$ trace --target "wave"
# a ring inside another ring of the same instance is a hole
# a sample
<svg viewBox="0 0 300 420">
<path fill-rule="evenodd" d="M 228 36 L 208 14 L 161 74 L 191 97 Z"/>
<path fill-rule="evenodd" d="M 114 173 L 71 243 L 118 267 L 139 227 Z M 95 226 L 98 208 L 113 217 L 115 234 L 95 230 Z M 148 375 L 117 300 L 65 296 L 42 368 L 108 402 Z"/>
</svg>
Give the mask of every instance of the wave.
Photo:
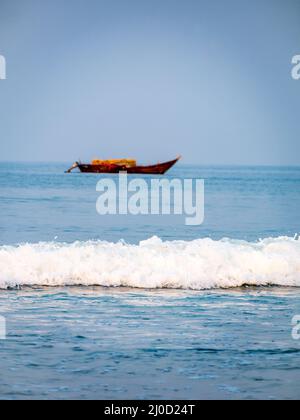
<svg viewBox="0 0 300 420">
<path fill-rule="evenodd" d="M 97 286 L 145 288 L 162 288 L 202 290 L 204 289 L 240 287 L 244 285 L 263 286 L 267 285 L 300 287 L 300 241 L 296 238 L 283 237 L 263 239 L 256 243 L 227 239 L 216 241 L 208 238 L 191 241 L 173 241 L 165 242 L 155 237 L 132 246 L 123 242 L 113 243 L 100 241 L 78 242 L 72 244 L 50 243 L 27 244 L 0 247 L 0 288 L 4 289 L 22 286 Z"/>
</svg>

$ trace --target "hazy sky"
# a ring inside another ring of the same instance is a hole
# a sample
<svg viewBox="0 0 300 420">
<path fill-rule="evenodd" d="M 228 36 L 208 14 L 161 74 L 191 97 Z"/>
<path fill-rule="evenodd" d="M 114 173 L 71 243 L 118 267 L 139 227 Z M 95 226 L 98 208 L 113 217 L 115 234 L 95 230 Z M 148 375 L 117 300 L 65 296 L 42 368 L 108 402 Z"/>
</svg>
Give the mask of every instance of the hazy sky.
<svg viewBox="0 0 300 420">
<path fill-rule="evenodd" d="M 0 160 L 59 161 L 89 160 L 94 157 L 135 157 L 144 163 L 171 158 L 182 153 L 185 163 L 218 164 L 300 164 L 299 126 L 300 122 L 300 81 L 291 79 L 292 56 L 300 53 L 300 0 L 41 0 L 0 0 L 0 54 L 7 58 L 7 81 L 0 80 Z"/>
</svg>

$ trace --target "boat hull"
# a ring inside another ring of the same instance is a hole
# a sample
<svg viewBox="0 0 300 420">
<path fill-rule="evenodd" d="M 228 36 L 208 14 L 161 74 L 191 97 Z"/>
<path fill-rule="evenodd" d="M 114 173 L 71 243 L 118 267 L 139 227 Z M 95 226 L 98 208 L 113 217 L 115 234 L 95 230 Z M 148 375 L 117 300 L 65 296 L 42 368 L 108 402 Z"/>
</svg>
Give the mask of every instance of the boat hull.
<svg viewBox="0 0 300 420">
<path fill-rule="evenodd" d="M 134 174 L 157 175 L 163 175 L 169 170 L 177 163 L 180 158 L 175 159 L 175 160 L 167 162 L 149 166 L 124 167 L 116 165 L 111 165 L 110 167 L 103 165 L 82 164 L 78 163 L 77 166 L 82 173 L 93 173 L 112 174 L 116 174 L 122 172 L 126 172 L 129 174 Z"/>
</svg>

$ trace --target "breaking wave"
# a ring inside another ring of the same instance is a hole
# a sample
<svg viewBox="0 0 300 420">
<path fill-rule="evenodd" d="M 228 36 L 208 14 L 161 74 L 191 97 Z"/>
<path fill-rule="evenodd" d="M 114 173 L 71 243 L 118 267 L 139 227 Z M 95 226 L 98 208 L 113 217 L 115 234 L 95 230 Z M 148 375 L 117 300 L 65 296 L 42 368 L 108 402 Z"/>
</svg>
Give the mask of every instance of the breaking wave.
<svg viewBox="0 0 300 420">
<path fill-rule="evenodd" d="M 265 239 L 255 243 L 226 239 L 215 241 L 209 238 L 192 241 L 179 241 L 165 242 L 155 237 L 135 245 L 130 245 L 123 242 L 113 243 L 99 241 L 93 242 L 78 242 L 71 244 L 49 243 L 27 244 L 0 247 L 0 289 L 22 286 L 97 286 L 145 288 L 202 289 L 225 288 L 239 287 L 244 285 L 263 286 L 267 285 L 300 287 L 300 241 L 296 238 L 282 237 Z"/>
</svg>

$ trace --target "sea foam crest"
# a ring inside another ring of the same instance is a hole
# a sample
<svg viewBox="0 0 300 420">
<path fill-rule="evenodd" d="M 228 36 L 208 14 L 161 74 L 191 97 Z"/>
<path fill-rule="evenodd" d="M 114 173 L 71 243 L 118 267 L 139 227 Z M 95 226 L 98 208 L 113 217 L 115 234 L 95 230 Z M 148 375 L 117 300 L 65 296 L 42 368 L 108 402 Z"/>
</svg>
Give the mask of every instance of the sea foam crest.
<svg viewBox="0 0 300 420">
<path fill-rule="evenodd" d="M 284 237 L 264 239 L 256 243 L 226 239 L 215 241 L 208 238 L 191 241 L 175 241 L 165 242 L 156 237 L 133 245 L 121 242 L 113 243 L 100 241 L 92 242 L 77 242 L 72 244 L 50 243 L 24 244 L 17 246 L 0 246 L 0 289 L 19 286 L 69 286 L 79 285 L 90 286 L 95 285 L 117 287 L 121 286 L 139 288 L 175 288 L 199 290 L 203 289 L 239 287 L 247 284 L 258 286 L 271 285 L 300 287 L 300 241 L 295 238 Z"/>
</svg>

